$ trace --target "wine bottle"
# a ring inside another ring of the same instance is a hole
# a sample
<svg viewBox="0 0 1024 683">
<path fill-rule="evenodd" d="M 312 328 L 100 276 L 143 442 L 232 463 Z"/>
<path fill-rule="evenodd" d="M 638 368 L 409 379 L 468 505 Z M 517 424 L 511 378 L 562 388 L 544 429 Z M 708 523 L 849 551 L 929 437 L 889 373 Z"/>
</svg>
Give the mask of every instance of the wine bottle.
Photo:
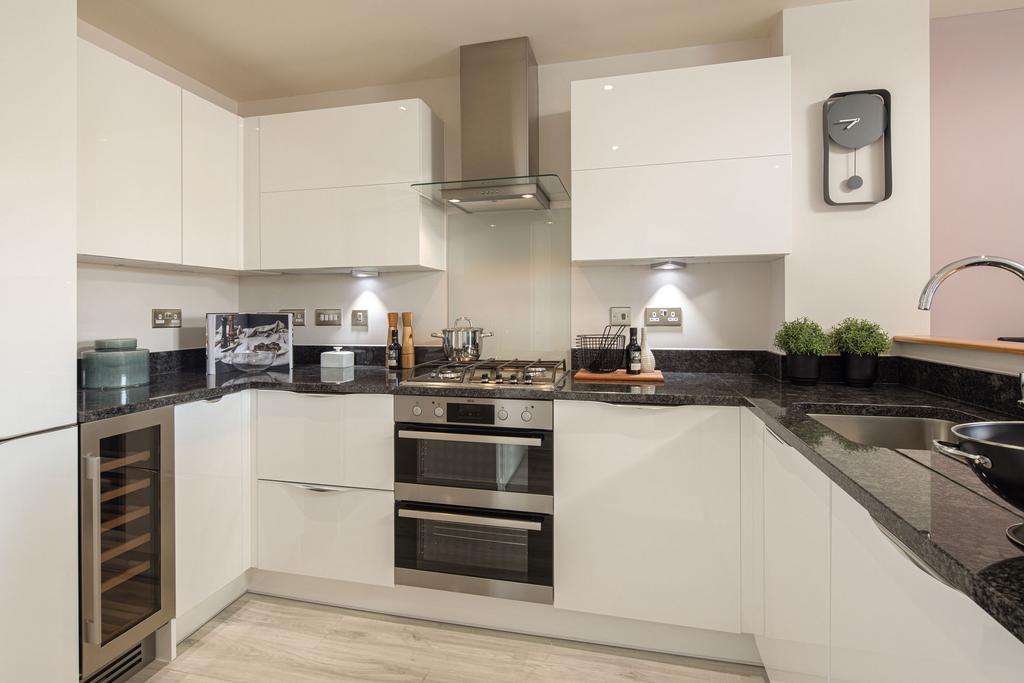
<svg viewBox="0 0 1024 683">
<path fill-rule="evenodd" d="M 636 375 L 641 373 L 641 348 L 637 340 L 637 328 L 631 326 L 630 331 L 630 338 L 629 343 L 626 348 L 626 366 L 627 374 Z"/>
<path fill-rule="evenodd" d="M 386 365 L 388 369 L 397 370 L 400 364 L 402 349 L 401 345 L 398 340 L 398 332 L 396 328 L 391 331 L 391 342 L 388 346 L 386 352 Z"/>
</svg>

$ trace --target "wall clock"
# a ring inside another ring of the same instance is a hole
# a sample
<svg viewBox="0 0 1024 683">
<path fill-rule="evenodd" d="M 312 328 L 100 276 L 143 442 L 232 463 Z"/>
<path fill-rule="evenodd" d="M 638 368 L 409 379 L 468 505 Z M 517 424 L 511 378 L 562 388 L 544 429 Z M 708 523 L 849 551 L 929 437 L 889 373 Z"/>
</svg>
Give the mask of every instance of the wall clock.
<svg viewBox="0 0 1024 683">
<path fill-rule="evenodd" d="M 889 198 L 892 192 L 890 121 L 891 97 L 887 90 L 866 90 L 832 94 L 823 104 L 823 179 L 824 199 L 828 205 L 857 205 L 877 203 Z"/>
</svg>

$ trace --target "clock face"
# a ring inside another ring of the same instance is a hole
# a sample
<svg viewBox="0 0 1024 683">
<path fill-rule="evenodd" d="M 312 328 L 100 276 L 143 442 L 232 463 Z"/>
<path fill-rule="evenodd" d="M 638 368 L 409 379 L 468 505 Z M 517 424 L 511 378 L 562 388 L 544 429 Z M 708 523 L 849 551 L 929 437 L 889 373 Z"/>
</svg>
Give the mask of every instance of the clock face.
<svg viewBox="0 0 1024 683">
<path fill-rule="evenodd" d="M 887 126 L 887 113 L 884 102 L 879 95 L 864 93 L 854 93 L 836 99 L 829 105 L 826 116 L 826 123 L 829 137 L 838 144 L 849 149 L 858 149 L 874 142 L 882 136 Z"/>
</svg>

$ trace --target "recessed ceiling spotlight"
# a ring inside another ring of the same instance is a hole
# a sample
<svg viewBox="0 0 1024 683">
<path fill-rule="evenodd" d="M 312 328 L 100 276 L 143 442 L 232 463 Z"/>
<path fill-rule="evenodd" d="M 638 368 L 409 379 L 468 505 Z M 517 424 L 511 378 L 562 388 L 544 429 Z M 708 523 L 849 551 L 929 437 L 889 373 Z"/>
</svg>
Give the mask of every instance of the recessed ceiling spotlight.
<svg viewBox="0 0 1024 683">
<path fill-rule="evenodd" d="M 686 268 L 686 263 L 672 260 L 651 263 L 650 268 L 654 270 L 677 270 Z"/>
<path fill-rule="evenodd" d="M 611 148 L 612 151 L 618 151 L 620 148 L 620 146 L 618 145 L 612 145 Z"/>
<path fill-rule="evenodd" d="M 606 91 L 610 91 L 614 89 L 614 85 L 610 84 L 607 84 L 603 85 L 603 90 Z"/>
<path fill-rule="evenodd" d="M 554 221 L 547 221 L 548 226 L 549 225 L 553 225 Z"/>
<path fill-rule="evenodd" d="M 454 198 L 447 200 L 451 203 L 456 204 L 461 202 L 461 199 Z"/>
<path fill-rule="evenodd" d="M 489 227 L 494 228 L 496 227 L 496 224 L 489 224 Z"/>
<path fill-rule="evenodd" d="M 350 272 L 352 276 L 358 278 L 375 278 L 380 276 L 380 272 L 375 270 L 360 270 L 354 269 Z"/>
<path fill-rule="evenodd" d="M 525 199 L 529 199 L 534 198 L 535 195 L 533 194 L 522 194 L 521 197 Z"/>
</svg>

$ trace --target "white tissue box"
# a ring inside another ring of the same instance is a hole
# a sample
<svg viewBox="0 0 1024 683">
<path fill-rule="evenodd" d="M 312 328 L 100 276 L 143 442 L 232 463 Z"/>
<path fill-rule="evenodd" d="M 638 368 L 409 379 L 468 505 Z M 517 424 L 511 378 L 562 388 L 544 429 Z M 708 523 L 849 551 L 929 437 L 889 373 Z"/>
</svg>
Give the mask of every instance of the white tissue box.
<svg viewBox="0 0 1024 683">
<path fill-rule="evenodd" d="M 320 363 L 321 367 L 330 368 L 344 368 L 354 366 L 354 353 L 350 351 L 345 351 L 340 347 L 334 347 L 334 351 L 321 352 Z"/>
</svg>

